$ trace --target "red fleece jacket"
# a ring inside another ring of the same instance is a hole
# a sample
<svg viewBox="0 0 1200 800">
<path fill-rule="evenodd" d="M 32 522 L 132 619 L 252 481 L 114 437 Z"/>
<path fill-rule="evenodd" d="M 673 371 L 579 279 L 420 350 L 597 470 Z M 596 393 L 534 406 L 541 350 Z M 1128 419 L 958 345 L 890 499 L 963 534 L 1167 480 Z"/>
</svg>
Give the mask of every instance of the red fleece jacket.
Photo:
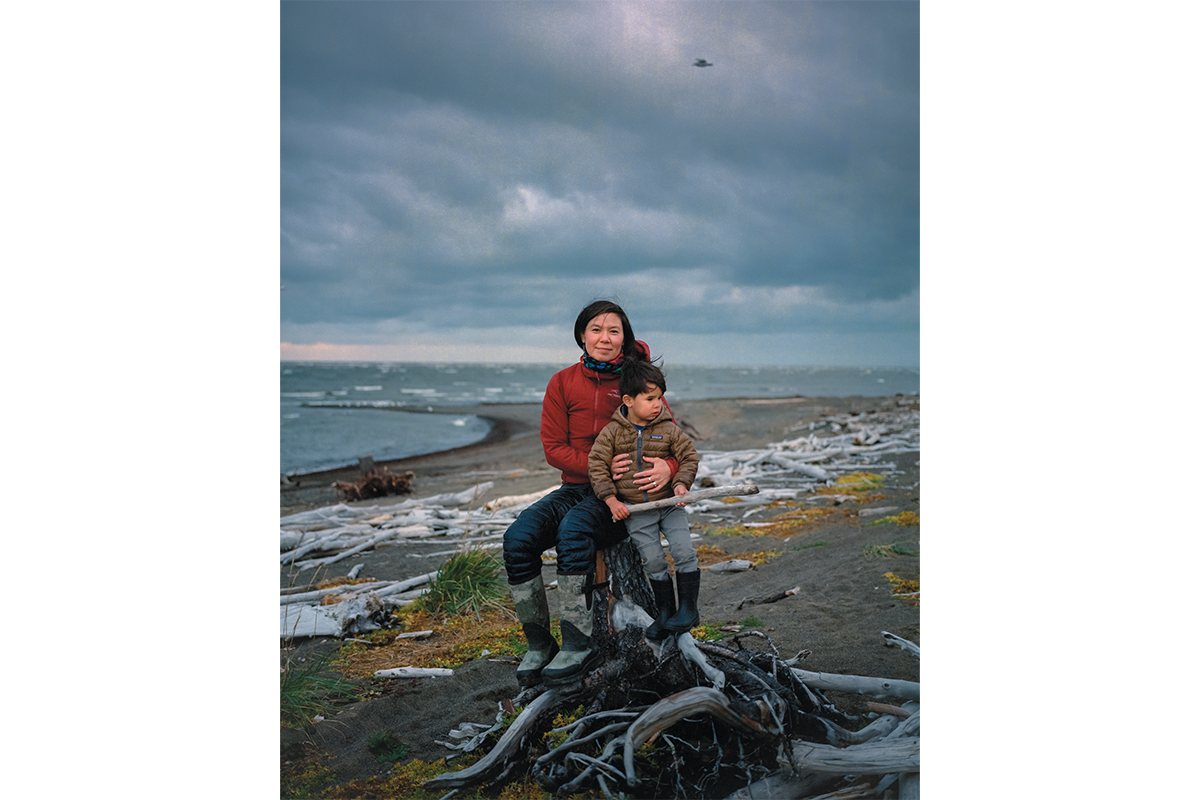
<svg viewBox="0 0 1200 800">
<path fill-rule="evenodd" d="M 561 470 L 563 483 L 590 483 L 588 468 L 589 453 L 597 435 L 611 421 L 613 413 L 620 404 L 619 375 L 598 372 L 584 366 L 581 361 L 554 374 L 548 383 L 542 405 L 541 438 L 548 465 Z M 637 344 L 644 358 L 649 359 L 649 348 L 640 339 Z M 674 475 L 678 465 L 672 458 L 667 461 Z"/>
</svg>

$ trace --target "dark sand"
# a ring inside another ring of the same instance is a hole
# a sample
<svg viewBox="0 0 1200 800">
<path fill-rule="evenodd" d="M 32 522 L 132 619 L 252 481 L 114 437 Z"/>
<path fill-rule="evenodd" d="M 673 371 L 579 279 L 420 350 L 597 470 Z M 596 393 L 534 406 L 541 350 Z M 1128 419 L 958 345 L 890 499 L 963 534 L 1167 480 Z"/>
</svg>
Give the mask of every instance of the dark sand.
<svg viewBox="0 0 1200 800">
<path fill-rule="evenodd" d="M 882 630 L 920 644 L 920 608 L 891 595 L 887 571 L 912 580 L 920 579 L 920 556 L 867 557 L 864 546 L 903 543 L 917 547 L 920 527 L 860 524 L 857 505 L 849 502 L 838 508 L 842 512 L 786 541 L 768 537 L 706 535 L 696 543 L 717 545 L 730 554 L 771 549 L 783 554 L 754 570 L 740 573 L 704 573 L 700 597 L 701 619 L 708 623 L 738 623 L 754 615 L 785 658 L 810 650 L 801 667 L 809 670 L 920 681 L 919 661 L 907 652 L 883 646 Z M 448 731 L 464 721 L 492 723 L 499 701 L 517 694 L 513 666 L 482 659 L 457 669 L 453 677 L 389 681 L 386 695 L 349 706 L 306 732 L 281 731 L 282 762 L 302 756 L 302 743 L 312 742 L 325 753 L 321 763 L 337 772 L 337 783 L 386 773 L 388 768 L 367 751 L 367 737 L 378 731 L 390 731 L 411 748 L 407 758 L 436 759 L 453 753 L 433 740 L 448 740 Z M 493 433 L 483 442 L 443 453 L 385 462 L 391 472 L 414 471 L 413 494 L 365 501 L 361 505 L 381 505 L 464 489 L 488 480 L 496 484 L 481 500 L 536 491 L 557 485 L 559 475 L 545 464 L 538 436 L 539 404 L 447 408 L 451 413 L 476 413 L 495 421 Z M 681 401 L 672 404 L 677 418 L 697 432 L 697 449 L 726 451 L 757 448 L 800 435 L 794 427 L 827 414 L 895 409 L 896 397 Z M 446 549 L 444 543 L 381 547 L 352 558 L 353 563 L 366 563 L 361 575 L 387 580 L 411 577 L 436 568 L 435 560 L 406 557 L 407 547 Z M 296 477 L 297 485 L 281 488 L 281 515 L 340 502 L 331 482 L 358 478 L 357 468 Z M 919 453 L 887 456 L 898 470 L 888 473 L 882 498 L 866 505 L 919 513 Z M 743 600 L 769 596 L 797 586 L 804 592 L 772 604 L 738 606 Z M 830 693 L 830 698 L 843 710 L 858 714 L 865 709 L 863 697 Z M 298 647 L 307 656 L 332 651 L 340 643 L 330 640 L 304 641 Z M 281 587 L 294 585 L 296 578 L 281 569 Z M 556 592 L 549 591 L 551 612 L 556 613 Z M 553 581 L 553 567 L 546 568 L 544 580 Z"/>
</svg>

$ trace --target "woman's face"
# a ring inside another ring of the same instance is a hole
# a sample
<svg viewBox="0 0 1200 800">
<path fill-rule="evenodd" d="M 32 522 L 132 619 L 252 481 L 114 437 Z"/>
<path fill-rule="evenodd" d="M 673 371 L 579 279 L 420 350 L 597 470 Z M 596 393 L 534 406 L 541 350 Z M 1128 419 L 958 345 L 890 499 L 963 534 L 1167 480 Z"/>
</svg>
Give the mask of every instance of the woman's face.
<svg viewBox="0 0 1200 800">
<path fill-rule="evenodd" d="M 611 361 L 618 357 L 622 352 L 624 337 L 624 331 L 620 318 L 612 312 L 599 315 L 588 322 L 583 332 L 583 341 L 585 350 L 595 361 L 606 362 Z"/>
</svg>

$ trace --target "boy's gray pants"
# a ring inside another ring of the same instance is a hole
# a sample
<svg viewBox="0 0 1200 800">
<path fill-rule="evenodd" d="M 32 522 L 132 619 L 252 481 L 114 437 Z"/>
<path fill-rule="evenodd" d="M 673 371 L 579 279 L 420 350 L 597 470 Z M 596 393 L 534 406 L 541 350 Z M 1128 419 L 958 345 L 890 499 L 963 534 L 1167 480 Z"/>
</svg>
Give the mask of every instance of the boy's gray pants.
<svg viewBox="0 0 1200 800">
<path fill-rule="evenodd" d="M 632 514 L 625 521 L 629 534 L 639 551 L 646 573 L 651 580 L 666 580 L 670 575 L 660 539 L 660 532 L 667 540 L 675 565 L 676 573 L 698 571 L 698 562 L 695 549 L 691 543 L 686 511 L 683 507 L 673 506 L 663 509 L 656 509 Z"/>
</svg>

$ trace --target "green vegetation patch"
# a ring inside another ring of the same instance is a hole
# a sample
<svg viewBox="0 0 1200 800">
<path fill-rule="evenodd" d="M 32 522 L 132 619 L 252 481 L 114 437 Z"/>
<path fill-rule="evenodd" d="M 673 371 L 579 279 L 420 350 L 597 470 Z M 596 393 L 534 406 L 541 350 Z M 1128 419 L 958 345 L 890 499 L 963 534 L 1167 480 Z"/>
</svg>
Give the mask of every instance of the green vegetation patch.
<svg viewBox="0 0 1200 800">
<path fill-rule="evenodd" d="M 442 774 L 461 770 L 475 763 L 488 752 L 489 747 L 479 747 L 474 752 L 455 758 L 452 764 L 444 759 L 428 762 L 416 759 L 392 768 L 387 775 L 353 781 L 325 790 L 320 797 L 336 800 L 360 800 L 365 797 L 400 798 L 407 800 L 439 800 L 447 795 L 444 790 L 432 791 L 422 787 L 425 782 Z M 473 787 L 452 792 L 456 800 L 551 800 L 552 796 L 535 783 L 530 776 L 506 784 L 503 788 Z"/>
<path fill-rule="evenodd" d="M 281 800 L 286 800 L 321 797 L 320 789 L 337 779 L 336 773 L 330 768 L 318 765 L 305 765 L 298 771 L 281 774 L 280 793 Z"/>
<path fill-rule="evenodd" d="M 400 741 L 390 732 L 383 731 L 374 733 L 368 739 L 368 751 L 377 757 L 378 761 L 384 763 L 395 762 L 407 756 L 410 748 Z"/>
<path fill-rule="evenodd" d="M 725 635 L 719 625 L 703 623 L 691 629 L 690 634 L 698 641 L 717 641 L 722 639 Z"/>
<path fill-rule="evenodd" d="M 357 699 L 357 685 L 341 675 L 326 672 L 329 666 L 329 657 L 300 662 L 289 658 L 281 672 L 280 694 L 281 724 L 287 727 L 303 727 L 317 715 L 323 716 L 331 712 L 338 704 Z"/>
<path fill-rule="evenodd" d="M 437 574 L 415 605 L 434 616 L 444 614 L 455 615 L 469 608 L 478 616 L 484 608 L 499 608 L 508 594 L 501 563 L 487 551 L 471 548 L 456 553 L 448 558 L 439 568 Z"/>
<path fill-rule="evenodd" d="M 886 557 L 915 556 L 920 553 L 916 548 L 908 545 L 897 543 L 882 545 L 868 545 L 863 547 L 864 555 L 871 557 Z"/>
</svg>

